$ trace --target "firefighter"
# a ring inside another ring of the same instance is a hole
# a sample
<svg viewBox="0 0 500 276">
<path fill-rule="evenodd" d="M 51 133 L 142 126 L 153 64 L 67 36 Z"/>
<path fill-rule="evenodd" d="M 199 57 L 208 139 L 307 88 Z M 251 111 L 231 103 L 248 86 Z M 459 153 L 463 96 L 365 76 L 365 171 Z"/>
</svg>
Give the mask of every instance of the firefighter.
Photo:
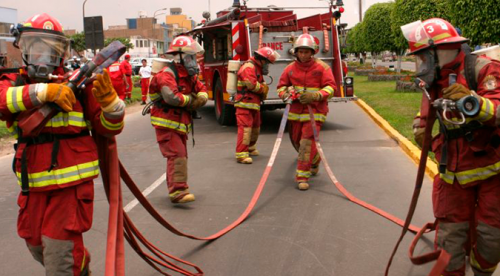
<svg viewBox="0 0 500 276">
<path fill-rule="evenodd" d="M 84 246 L 82 234 L 90 229 L 92 223 L 94 190 L 93 179 L 98 176 L 99 171 L 96 145 L 89 132 L 90 128 L 99 133 L 106 135 L 116 135 L 122 131 L 125 105 L 118 98 L 112 87 L 107 73 L 97 75 L 97 80 L 75 95 L 71 89 L 63 83 L 50 81 L 48 74 L 64 75 L 63 64 L 69 53 L 70 41 L 64 36 L 62 26 L 55 18 L 43 13 L 32 17 L 12 30 L 15 40 L 14 45 L 20 48 L 25 65 L 21 73 L 7 74 L 0 76 L 0 119 L 6 121 L 8 129 L 18 138 L 14 160 L 14 170 L 22 190 L 18 198 L 19 211 L 17 227 L 19 236 L 24 239 L 33 257 L 45 267 L 45 275 L 89 275 L 90 254 Z M 56 115 L 43 125 L 39 133 L 31 133 L 21 126 L 36 122 L 29 115 L 38 112 L 38 107 L 46 107 L 49 103 L 60 108 Z"/>
<path fill-rule="evenodd" d="M 121 100 L 125 100 L 125 91 L 128 87 L 128 83 L 126 75 L 123 67 L 121 66 L 119 61 L 116 61 L 108 67 L 108 71 L 114 88 L 118 95 Z"/>
<path fill-rule="evenodd" d="M 315 120 L 315 127 L 319 132 L 328 112 L 327 100 L 333 96 L 336 85 L 331 69 L 326 63 L 313 57 L 319 48 L 312 35 L 306 34 L 301 34 L 294 43 L 293 51 L 297 59 L 287 66 L 280 77 L 277 90 L 280 98 L 286 101 L 291 97 L 298 96 L 291 104 L 290 111 L 288 116 L 290 137 L 293 145 L 299 153 L 295 180 L 298 184 L 299 190 L 305 190 L 309 189 L 309 177 L 318 174 L 320 159 L 314 140 L 313 132 L 309 116 L 308 105 L 312 108 Z"/>
<path fill-rule="evenodd" d="M 274 62 L 279 58 L 279 54 L 275 51 L 268 47 L 263 47 L 254 52 L 254 57 L 251 57 L 248 62 L 242 65 L 238 71 L 237 77 L 238 81 L 237 86 L 237 93 L 235 98 L 236 116 L 238 128 L 236 151 L 236 159 L 238 163 L 247 164 L 252 164 L 253 161 L 251 156 L 258 156 L 259 152 L 256 148 L 256 144 L 259 135 L 261 122 L 260 115 L 260 103 L 266 99 L 269 89 L 268 85 L 264 82 L 263 75 L 267 75 L 269 71 L 269 64 Z"/>
<path fill-rule="evenodd" d="M 125 75 L 126 80 L 125 95 L 125 100 L 127 101 L 131 101 L 131 92 L 133 88 L 132 75 L 132 67 L 129 61 L 130 61 L 130 55 L 126 54 L 123 61 L 121 62 L 120 67 L 120 71 L 122 71 Z"/>
<path fill-rule="evenodd" d="M 174 55 L 175 62 L 164 68 L 152 78 L 150 86 L 150 99 L 155 103 L 151 110 L 151 122 L 155 130 L 158 143 L 162 154 L 167 160 L 167 182 L 170 201 L 174 203 L 184 203 L 194 201 L 196 197 L 188 190 L 187 179 L 187 151 L 186 144 L 189 132 L 192 126 L 191 112 L 206 104 L 208 97 L 205 86 L 198 79 L 198 66 L 196 60 L 196 54 L 204 50 L 198 42 L 187 36 L 178 36 L 172 42 L 166 54 Z"/>
<path fill-rule="evenodd" d="M 432 199 L 434 215 L 437 222 L 437 231 L 435 244 L 452 255 L 450 261 L 442 275 L 447 276 L 465 276 L 465 262 L 467 254 L 474 274 L 483 276 L 492 275 L 500 259 L 500 162 L 500 132 L 495 124 L 500 118 L 498 109 L 500 102 L 500 63 L 480 55 L 475 62 L 467 63 L 465 57 L 471 57 L 468 51 L 467 39 L 459 35 L 453 26 L 443 19 L 434 18 L 422 22 L 418 21 L 401 27 L 409 43 L 411 54 L 415 55 L 419 66 L 417 77 L 422 80 L 430 94 L 436 97 L 456 101 L 468 96 L 474 96 L 479 102 L 480 108 L 477 114 L 467 116 L 465 124 L 457 125 L 444 120 L 444 129 L 432 139 L 431 147 L 437 159 L 444 165 L 440 167 L 440 173 L 434 178 Z M 422 146 L 426 126 L 426 119 L 428 115 L 429 101 L 425 95 L 422 100 L 421 110 L 414 123 L 415 140 Z M 447 113 L 447 117 L 456 122 L 462 120 L 457 111 Z M 456 83 L 450 85 L 450 74 L 457 74 Z M 477 81 L 477 87 L 473 88 L 471 83 L 470 79 Z M 467 74 L 467 65 L 471 64 L 472 72 Z M 470 237 L 471 243 L 466 242 Z"/>
</svg>

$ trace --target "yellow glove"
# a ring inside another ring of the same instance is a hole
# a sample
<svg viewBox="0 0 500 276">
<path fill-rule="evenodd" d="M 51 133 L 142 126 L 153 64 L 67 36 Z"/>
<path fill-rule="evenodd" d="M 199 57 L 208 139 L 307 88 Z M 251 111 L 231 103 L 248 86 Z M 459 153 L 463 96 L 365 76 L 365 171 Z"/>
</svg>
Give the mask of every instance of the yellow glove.
<svg viewBox="0 0 500 276">
<path fill-rule="evenodd" d="M 321 101 L 323 97 L 321 93 L 322 92 L 317 91 L 315 92 L 306 92 L 300 95 L 299 100 L 301 104 L 309 104 L 316 101 L 316 102 Z"/>
<path fill-rule="evenodd" d="M 96 79 L 93 83 L 92 93 L 103 110 L 105 111 L 109 109 L 115 105 L 120 101 L 114 88 L 111 82 L 107 69 L 104 69 L 103 74 L 97 74 Z"/>
<path fill-rule="evenodd" d="M 418 127 L 413 129 L 414 134 L 414 138 L 417 144 L 422 148 L 425 134 L 425 128 L 422 128 Z"/>
<path fill-rule="evenodd" d="M 190 105 L 189 104 L 188 110 L 196 110 L 201 107 L 205 105 L 207 101 L 207 97 L 203 94 L 202 95 L 198 95 L 198 96 L 194 98 Z"/>
<path fill-rule="evenodd" d="M 263 101 L 267 99 L 269 88 L 267 84 L 266 83 L 262 83 L 263 90 L 261 96 L 261 100 Z"/>
<path fill-rule="evenodd" d="M 72 90 L 64 84 L 49 83 L 51 84 L 38 84 L 37 89 L 37 97 L 42 103 L 49 102 L 53 102 L 62 108 L 65 112 L 69 112 L 73 110 L 73 106 L 76 102 L 75 96 Z"/>
<path fill-rule="evenodd" d="M 466 96 L 473 95 L 472 91 L 467 88 L 461 84 L 457 83 L 454 84 L 444 89 L 443 90 L 443 98 L 446 99 L 450 99 L 456 101 Z"/>
</svg>

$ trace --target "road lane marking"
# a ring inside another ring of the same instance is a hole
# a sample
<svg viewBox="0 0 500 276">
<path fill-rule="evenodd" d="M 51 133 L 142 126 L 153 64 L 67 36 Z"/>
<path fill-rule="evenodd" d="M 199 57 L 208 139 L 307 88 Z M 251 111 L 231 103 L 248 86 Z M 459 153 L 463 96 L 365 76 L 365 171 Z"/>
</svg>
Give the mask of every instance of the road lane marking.
<svg viewBox="0 0 500 276">
<path fill-rule="evenodd" d="M 159 186 L 162 184 L 166 177 L 166 173 L 165 173 L 159 178 L 151 185 L 142 192 L 145 198 Z M 123 210 L 127 213 L 135 207 L 139 202 L 137 199 L 135 199 L 133 200 L 125 206 Z"/>
</svg>

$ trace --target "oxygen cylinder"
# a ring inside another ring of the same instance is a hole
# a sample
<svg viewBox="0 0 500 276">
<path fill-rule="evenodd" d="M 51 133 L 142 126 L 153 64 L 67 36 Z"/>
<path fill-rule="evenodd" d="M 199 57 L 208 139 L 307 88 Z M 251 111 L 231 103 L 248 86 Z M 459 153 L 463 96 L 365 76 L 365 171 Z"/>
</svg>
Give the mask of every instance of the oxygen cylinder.
<svg viewBox="0 0 500 276">
<path fill-rule="evenodd" d="M 485 55 L 490 58 L 500 61 L 500 45 L 497 45 L 483 49 L 478 50 L 471 53 L 478 55 Z"/>
<path fill-rule="evenodd" d="M 226 91 L 232 96 L 236 94 L 237 90 L 237 74 L 240 67 L 240 61 L 236 60 L 230 60 L 228 63 L 228 71 L 226 87 Z"/>
<path fill-rule="evenodd" d="M 159 58 L 154 58 L 152 61 L 152 66 L 151 70 L 152 74 L 156 74 L 159 72 L 170 63 L 174 61 L 172 61 L 167 59 Z"/>
</svg>

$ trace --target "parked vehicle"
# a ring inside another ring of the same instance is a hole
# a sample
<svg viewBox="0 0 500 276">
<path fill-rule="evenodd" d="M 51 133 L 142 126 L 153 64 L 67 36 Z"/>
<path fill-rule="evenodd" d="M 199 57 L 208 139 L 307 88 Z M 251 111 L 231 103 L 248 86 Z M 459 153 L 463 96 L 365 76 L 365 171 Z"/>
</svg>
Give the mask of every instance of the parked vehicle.
<svg viewBox="0 0 500 276">
<path fill-rule="evenodd" d="M 293 10 L 287 10 L 278 7 L 258 8 L 249 8 L 235 0 L 231 9 L 224 10 L 217 13 L 218 18 L 208 22 L 188 32 L 202 44 L 205 50 L 202 64 L 200 64 L 202 77 L 209 92 L 209 99 L 214 100 L 216 117 L 219 123 L 223 125 L 230 125 L 235 123 L 235 109 L 226 88 L 228 69 L 228 60 L 238 60 L 242 63 L 248 60 L 259 47 L 266 46 L 275 50 L 282 56 L 270 68 L 269 75 L 264 78 L 270 88 L 268 97 L 263 103 L 260 110 L 283 108 L 285 105 L 276 92 L 278 81 L 285 67 L 295 59 L 290 51 L 296 38 L 304 32 L 313 35 L 320 49 L 315 56 L 330 65 L 338 87 L 337 91 L 331 101 L 346 101 L 354 99 L 353 94 L 352 78 L 347 88 L 344 81 L 339 44 L 339 29 L 344 28 L 338 22 L 344 7 L 332 5 L 329 12 L 322 14 L 318 14 L 297 20 L 297 16 Z"/>
<path fill-rule="evenodd" d="M 142 58 L 138 57 L 136 58 L 131 58 L 130 63 L 132 67 L 133 73 L 134 75 L 138 75 L 139 73 L 140 68 L 142 65 L 142 60 L 145 59 L 147 60 L 147 64 L 148 66 L 152 66 L 152 59 L 154 58 Z"/>
</svg>

